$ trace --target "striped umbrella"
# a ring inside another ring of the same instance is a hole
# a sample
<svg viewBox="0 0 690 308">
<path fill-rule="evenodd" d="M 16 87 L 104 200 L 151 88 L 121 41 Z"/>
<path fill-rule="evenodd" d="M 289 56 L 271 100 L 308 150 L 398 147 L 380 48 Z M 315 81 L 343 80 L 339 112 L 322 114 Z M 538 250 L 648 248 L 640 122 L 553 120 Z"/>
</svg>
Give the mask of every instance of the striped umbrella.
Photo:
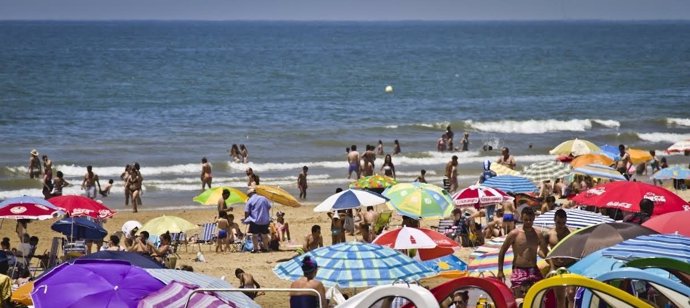
<svg viewBox="0 0 690 308">
<path fill-rule="evenodd" d="M 598 164 L 608 166 L 613 164 L 614 160 L 608 156 L 603 154 L 595 153 L 592 153 L 583 155 L 577 157 L 570 162 L 571 167 L 574 168 L 582 167 L 591 164 Z"/>
<path fill-rule="evenodd" d="M 655 173 L 651 178 L 659 180 L 672 179 L 690 179 L 690 169 L 685 168 L 679 165 L 675 165 L 670 167 L 662 169 Z"/>
<path fill-rule="evenodd" d="M 681 153 L 690 150 L 690 140 L 682 140 L 684 141 L 679 141 L 670 146 L 666 151 L 666 152 L 671 153 Z"/>
<path fill-rule="evenodd" d="M 485 181 L 483 185 L 499 189 L 505 192 L 512 193 L 527 193 L 536 191 L 537 189 L 533 182 L 526 178 L 521 176 L 514 176 L 506 175 L 504 176 L 499 176 L 491 178 Z"/>
<path fill-rule="evenodd" d="M 621 173 L 614 169 L 608 166 L 601 165 L 595 164 L 591 164 L 573 169 L 573 173 L 584 174 L 596 178 L 603 178 L 613 180 L 620 180 L 625 181 L 626 179 Z"/>
<path fill-rule="evenodd" d="M 533 181 L 538 183 L 542 182 L 546 180 L 553 180 L 564 177 L 570 174 L 570 169 L 567 165 L 557 161 L 545 161 L 541 162 L 534 163 L 528 166 L 523 170 L 522 175 L 523 176 Z"/>
<path fill-rule="evenodd" d="M 620 158 L 619 150 L 618 146 L 615 146 L 606 144 L 602 146 L 601 146 L 599 152 L 596 153 L 601 154 L 602 154 L 614 160 L 614 161 L 618 161 Z"/>
<path fill-rule="evenodd" d="M 304 276 L 301 267 L 301 262 L 305 256 L 310 256 L 318 265 L 316 278 L 328 287 L 336 285 L 341 288 L 368 287 L 387 284 L 391 284 L 398 279 L 413 281 L 436 275 L 436 272 L 419 262 L 392 249 L 374 244 L 355 242 L 346 242 L 313 250 L 282 263 L 277 264 L 272 270 L 279 278 L 294 281 Z"/>
<path fill-rule="evenodd" d="M 262 185 L 257 185 L 255 189 L 256 193 L 263 196 L 272 201 L 277 203 L 291 207 L 300 207 L 301 205 L 297 199 L 289 193 L 282 188 L 278 186 Z"/>
<path fill-rule="evenodd" d="M 572 154 L 576 156 L 592 153 L 600 151 L 599 147 L 589 141 L 580 139 L 575 139 L 566 141 L 560 144 L 550 151 L 549 153 L 555 155 L 568 155 Z"/>
<path fill-rule="evenodd" d="M 150 294 L 139 302 L 136 308 L 157 308 L 180 307 L 185 307 L 187 300 L 190 296 L 188 307 L 236 308 L 235 304 L 230 305 L 223 301 L 213 294 L 202 292 L 195 293 L 191 295 L 194 290 L 200 287 L 196 285 L 174 281 L 159 290 Z M 218 293 L 222 294 L 223 292 Z"/>
<path fill-rule="evenodd" d="M 415 182 L 407 183 L 397 184 L 387 189 L 383 192 L 383 196 L 390 199 L 388 205 L 397 211 L 399 214 L 413 218 L 417 218 L 440 219 L 449 216 L 454 208 L 453 202 L 449 193 L 440 187 L 430 184 Z"/>
<path fill-rule="evenodd" d="M 470 255 L 467 269 L 470 273 L 470 275 L 476 276 L 483 273 L 485 276 L 498 275 L 498 258 L 500 249 L 505 240 L 505 237 L 500 237 L 491 239 L 485 242 L 485 244 L 475 249 Z M 512 248 L 509 248 L 505 254 L 504 261 L 503 271 L 506 277 L 509 277 L 512 272 L 513 253 Z M 538 265 L 543 266 L 546 264 L 544 260 L 538 257 Z"/>
<path fill-rule="evenodd" d="M 374 192 L 356 189 L 349 189 L 330 196 L 314 208 L 314 212 L 327 212 L 335 210 L 343 210 L 376 205 L 385 203 L 388 199 Z"/>
<path fill-rule="evenodd" d="M 498 175 L 513 175 L 515 176 L 520 175 L 520 172 L 509 168 L 501 164 L 495 163 L 490 165 L 490 170 L 494 171 Z"/>
<path fill-rule="evenodd" d="M 456 206 L 475 206 L 473 205 L 483 206 L 495 204 L 507 201 L 512 201 L 514 198 L 510 196 L 498 189 L 481 185 L 472 185 L 456 193 L 451 197 Z"/>
<path fill-rule="evenodd" d="M 206 190 L 202 193 L 196 196 L 192 200 L 195 202 L 205 205 L 217 205 L 218 201 L 222 196 L 222 192 L 226 189 L 230 192 L 230 196 L 225 200 L 225 204 L 229 206 L 230 205 L 244 203 L 247 201 L 248 197 L 245 193 L 237 189 L 231 187 L 225 186 L 217 186 L 219 187 L 210 188 Z"/>
<path fill-rule="evenodd" d="M 349 188 L 370 189 L 384 189 L 392 186 L 398 183 L 396 180 L 390 177 L 382 175 L 376 174 L 372 176 L 363 177 L 354 182 L 350 184 Z"/>
<path fill-rule="evenodd" d="M 606 257 L 612 257 L 618 259 L 629 260 L 654 257 L 662 257 L 681 260 L 690 264 L 690 238 L 682 235 L 674 234 L 649 234 L 626 240 L 606 249 L 603 250 L 602 255 Z"/>
<path fill-rule="evenodd" d="M 576 209 L 564 209 L 567 215 L 567 221 L 566 225 L 571 228 L 579 229 L 602 223 L 614 222 L 614 220 L 606 216 L 593 212 Z M 556 210 L 551 210 L 536 217 L 534 221 L 534 227 L 551 228 L 555 227 L 554 218 Z"/>
</svg>

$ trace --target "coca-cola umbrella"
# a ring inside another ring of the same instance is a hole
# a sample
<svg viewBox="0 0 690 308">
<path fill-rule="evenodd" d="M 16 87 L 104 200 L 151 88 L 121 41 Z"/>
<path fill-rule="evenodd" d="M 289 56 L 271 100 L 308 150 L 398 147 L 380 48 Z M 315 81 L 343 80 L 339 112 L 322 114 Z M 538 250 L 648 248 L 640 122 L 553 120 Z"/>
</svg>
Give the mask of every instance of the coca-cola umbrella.
<svg viewBox="0 0 690 308">
<path fill-rule="evenodd" d="M 640 212 L 639 202 L 645 198 L 654 202 L 654 208 L 653 215 L 657 215 L 679 211 L 686 211 L 690 210 L 690 205 L 676 194 L 662 187 L 639 182 L 619 181 L 600 185 L 583 192 L 574 197 L 572 201 L 578 204 L 607 208 L 618 209 L 629 212 Z"/>
<path fill-rule="evenodd" d="M 60 214 L 61 210 L 56 206 L 47 200 L 40 198 L 25 196 L 8 199 L 0 203 L 0 218 L 17 219 L 36 219 L 41 220 L 53 218 Z"/>
<path fill-rule="evenodd" d="M 515 199 L 499 189 L 481 185 L 473 185 L 459 191 L 452 196 L 452 200 L 456 206 L 475 206 L 482 207 L 487 205 L 491 205 L 507 201 L 511 201 Z"/>
<path fill-rule="evenodd" d="M 418 249 L 416 258 L 422 260 L 429 260 L 453 254 L 455 248 L 460 248 L 459 244 L 443 234 L 429 229 L 421 228 L 413 228 L 403 226 L 403 228 L 397 229 L 379 235 L 372 243 L 398 250 L 405 249 Z"/>
<path fill-rule="evenodd" d="M 64 195 L 51 198 L 50 202 L 67 212 L 71 217 L 86 216 L 99 219 L 110 218 L 116 213 L 103 204 L 84 196 L 76 195 Z"/>
</svg>

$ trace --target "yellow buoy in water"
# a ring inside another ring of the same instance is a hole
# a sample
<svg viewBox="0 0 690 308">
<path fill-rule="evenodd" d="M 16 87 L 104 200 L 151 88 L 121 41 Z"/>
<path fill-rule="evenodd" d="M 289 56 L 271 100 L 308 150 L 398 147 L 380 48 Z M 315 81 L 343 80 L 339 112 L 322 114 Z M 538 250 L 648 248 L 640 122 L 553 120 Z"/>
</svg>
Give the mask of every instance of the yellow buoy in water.
<svg viewBox="0 0 690 308">
<path fill-rule="evenodd" d="M 385 88 L 385 92 L 388 93 L 392 93 L 393 91 L 393 87 L 391 85 L 387 85 Z"/>
</svg>

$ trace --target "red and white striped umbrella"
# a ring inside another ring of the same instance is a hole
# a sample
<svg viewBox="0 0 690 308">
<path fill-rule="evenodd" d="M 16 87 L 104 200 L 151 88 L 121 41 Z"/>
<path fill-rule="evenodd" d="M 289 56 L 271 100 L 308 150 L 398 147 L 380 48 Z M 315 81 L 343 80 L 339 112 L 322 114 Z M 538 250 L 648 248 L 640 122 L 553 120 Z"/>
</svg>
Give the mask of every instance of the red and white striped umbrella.
<svg viewBox="0 0 690 308">
<path fill-rule="evenodd" d="M 372 243 L 398 250 L 411 249 L 418 249 L 416 257 L 421 260 L 430 260 L 452 254 L 456 248 L 461 248 L 458 243 L 441 233 L 425 228 L 413 228 L 403 226 L 403 228 L 390 231 L 379 235 Z"/>
<path fill-rule="evenodd" d="M 454 194 L 452 198 L 453 201 L 456 206 L 483 206 L 495 204 L 507 201 L 512 201 L 514 198 L 508 195 L 504 192 L 498 189 L 481 185 L 472 185 Z"/>
<path fill-rule="evenodd" d="M 684 141 L 679 141 L 670 146 L 666 151 L 666 152 L 671 153 L 676 153 L 680 152 L 681 153 L 690 150 L 690 140 L 682 140 Z"/>
</svg>

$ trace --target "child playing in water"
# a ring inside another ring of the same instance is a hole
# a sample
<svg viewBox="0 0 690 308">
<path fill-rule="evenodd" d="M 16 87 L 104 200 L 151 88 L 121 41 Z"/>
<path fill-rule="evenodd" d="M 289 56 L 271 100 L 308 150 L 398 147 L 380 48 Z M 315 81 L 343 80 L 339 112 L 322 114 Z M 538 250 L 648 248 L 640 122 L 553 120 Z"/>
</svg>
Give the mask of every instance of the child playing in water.
<svg viewBox="0 0 690 308">
<path fill-rule="evenodd" d="M 103 186 L 103 187 L 99 192 L 103 197 L 107 197 L 108 196 L 113 185 L 114 181 L 113 179 L 110 179 L 107 184 Z"/>
</svg>

